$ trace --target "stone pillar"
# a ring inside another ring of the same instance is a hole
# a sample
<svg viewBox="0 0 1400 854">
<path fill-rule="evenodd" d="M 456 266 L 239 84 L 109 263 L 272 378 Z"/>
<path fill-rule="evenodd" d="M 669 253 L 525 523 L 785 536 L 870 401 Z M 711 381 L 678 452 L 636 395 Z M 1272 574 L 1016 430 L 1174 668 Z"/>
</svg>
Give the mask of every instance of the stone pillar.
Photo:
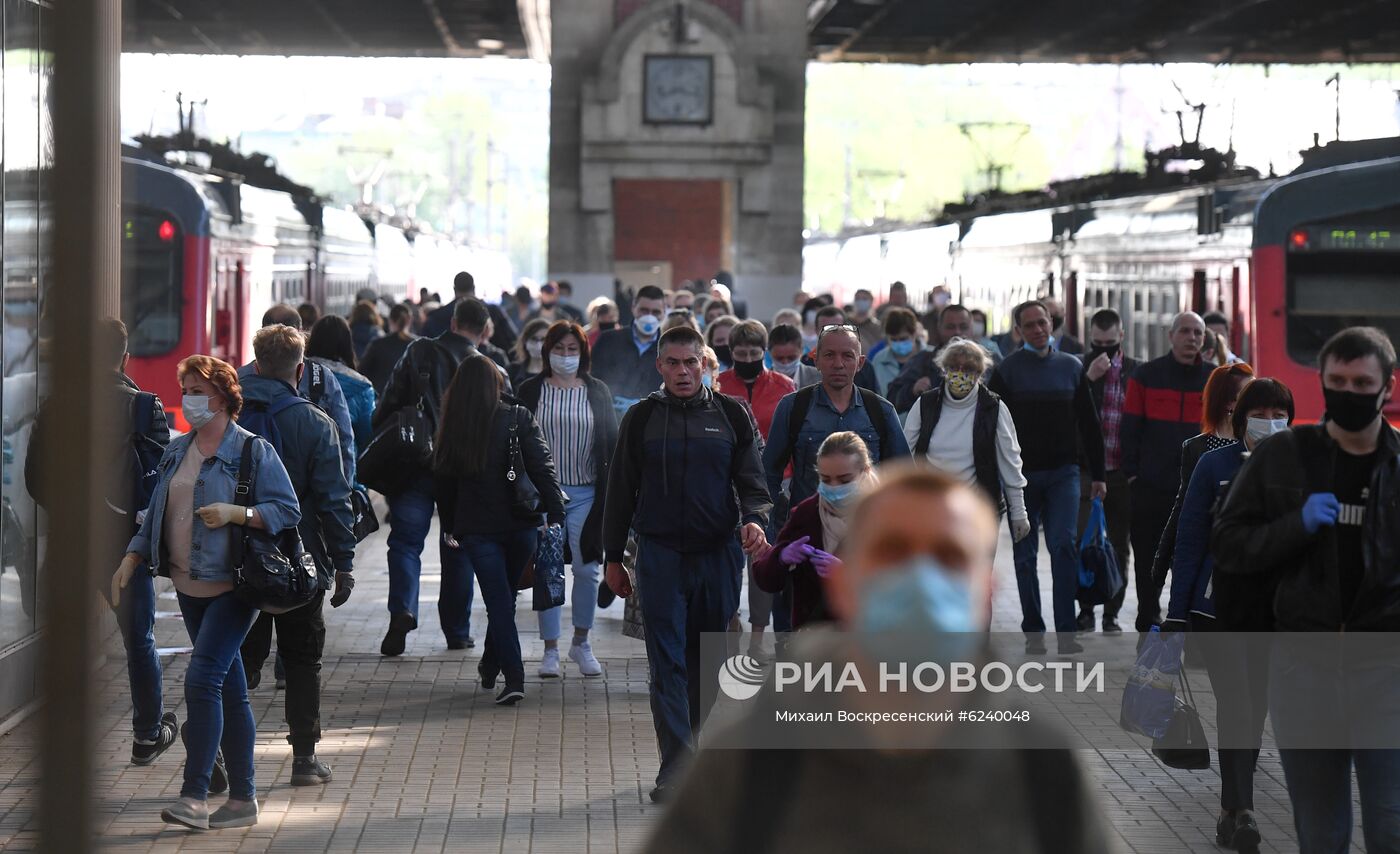
<svg viewBox="0 0 1400 854">
<path fill-rule="evenodd" d="M 571 279 L 580 302 L 611 292 L 614 276 L 672 286 L 726 269 L 735 276 L 736 297 L 747 303 L 749 315 L 767 320 L 800 287 L 806 51 L 806 24 L 802 4 L 786 0 L 575 0 L 553 7 L 549 275 Z"/>
</svg>

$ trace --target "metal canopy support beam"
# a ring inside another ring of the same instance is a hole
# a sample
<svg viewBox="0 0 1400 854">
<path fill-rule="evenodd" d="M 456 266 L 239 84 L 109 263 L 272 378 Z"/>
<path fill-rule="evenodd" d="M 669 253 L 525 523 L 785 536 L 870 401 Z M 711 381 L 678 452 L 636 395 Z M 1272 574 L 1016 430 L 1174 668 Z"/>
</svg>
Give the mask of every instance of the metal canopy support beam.
<svg viewBox="0 0 1400 854">
<path fill-rule="evenodd" d="M 423 0 L 424 6 L 441 39 L 447 56 L 458 56 L 464 53 L 462 46 L 457 42 L 439 8 L 436 0 Z"/>
<path fill-rule="evenodd" d="M 54 279 L 44 301 L 56 306 L 52 345 L 42 352 L 51 357 L 53 394 L 44 404 L 53 407 L 52 434 L 44 436 L 43 476 L 64 504 L 49 509 L 53 528 L 41 578 L 46 629 L 42 639 L 41 694 L 47 704 L 40 736 L 42 782 L 39 809 L 43 851 L 81 852 L 94 849 L 94 733 L 91 722 L 97 705 L 91 671 L 96 649 L 91 594 L 95 579 L 114 570 L 110 532 L 102 531 L 103 495 L 95 476 L 105 463 L 95 447 L 99 380 L 111 367 L 99 368 L 95 344 L 99 319 L 118 310 L 120 273 L 119 75 L 122 26 L 122 0 L 68 0 L 55 4 L 55 26 L 50 36 L 54 54 L 54 233 L 62 236 L 61 250 L 53 254 Z"/>
</svg>

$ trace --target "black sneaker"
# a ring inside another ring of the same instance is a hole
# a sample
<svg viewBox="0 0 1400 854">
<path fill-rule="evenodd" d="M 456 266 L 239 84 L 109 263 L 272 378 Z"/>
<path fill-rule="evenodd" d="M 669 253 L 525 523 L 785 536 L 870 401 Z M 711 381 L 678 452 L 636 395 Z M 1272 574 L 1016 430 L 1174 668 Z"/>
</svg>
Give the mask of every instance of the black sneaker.
<svg viewBox="0 0 1400 854">
<path fill-rule="evenodd" d="M 1063 637 L 1057 640 L 1057 653 L 1060 655 L 1073 655 L 1084 651 L 1083 645 L 1071 637 Z"/>
<path fill-rule="evenodd" d="M 172 712 L 167 712 L 162 716 L 158 738 L 152 742 L 133 741 L 131 759 L 132 765 L 143 766 L 150 765 L 162 754 L 171 747 L 176 739 L 179 729 L 177 716 Z"/>
<path fill-rule="evenodd" d="M 1103 634 L 1116 635 L 1122 634 L 1122 629 L 1117 621 L 1115 617 L 1104 616 L 1102 623 L 1102 630 Z"/>
<path fill-rule="evenodd" d="M 1038 655 L 1044 655 L 1047 651 L 1043 633 L 1032 633 L 1026 635 L 1025 646 L 1025 650 L 1027 654 Z"/>
<path fill-rule="evenodd" d="M 402 655 L 405 649 L 407 633 L 417 628 L 416 620 L 409 612 L 391 615 L 388 631 L 381 644 L 381 655 L 392 657 Z"/>
<path fill-rule="evenodd" d="M 245 671 L 245 675 L 248 691 L 253 691 L 260 685 L 261 679 L 261 670 Z"/>
<path fill-rule="evenodd" d="M 665 802 L 669 797 L 669 787 L 665 784 L 658 784 L 649 792 L 649 797 L 652 802 L 659 804 Z"/>
<path fill-rule="evenodd" d="M 523 686 L 516 686 L 506 685 L 496 697 L 495 702 L 498 705 L 514 705 L 524 698 L 525 694 L 523 690 Z"/>
<path fill-rule="evenodd" d="M 290 785 L 300 786 L 322 785 L 330 782 L 332 778 L 332 773 L 329 767 L 318 759 L 316 754 L 305 757 L 294 757 Z"/>
<path fill-rule="evenodd" d="M 223 753 L 220 747 L 216 753 L 214 763 L 211 769 L 208 794 L 213 795 L 221 794 L 227 791 L 229 787 L 229 782 Z M 188 753 L 188 747 L 186 729 L 188 722 L 179 727 L 180 738 Z"/>
<path fill-rule="evenodd" d="M 1256 822 L 1250 810 L 1240 810 L 1235 817 L 1231 845 L 1242 854 L 1257 854 L 1261 836 Z"/>
<path fill-rule="evenodd" d="M 1228 812 L 1224 812 L 1217 818 L 1216 829 L 1216 844 L 1225 847 L 1232 847 L 1235 828 L 1235 817 L 1233 813 Z"/>
<path fill-rule="evenodd" d="M 1083 633 L 1091 633 L 1094 629 L 1094 615 L 1092 610 L 1084 610 L 1079 613 L 1076 621 L 1077 631 Z"/>
<path fill-rule="evenodd" d="M 478 671 L 481 684 L 483 689 L 489 690 L 493 688 L 499 675 L 495 673 L 489 673 L 479 666 Z"/>
<path fill-rule="evenodd" d="M 452 639 L 447 640 L 447 646 L 449 650 L 460 650 L 474 648 L 475 644 L 474 639 L 469 636 L 465 638 L 456 640 Z"/>
</svg>

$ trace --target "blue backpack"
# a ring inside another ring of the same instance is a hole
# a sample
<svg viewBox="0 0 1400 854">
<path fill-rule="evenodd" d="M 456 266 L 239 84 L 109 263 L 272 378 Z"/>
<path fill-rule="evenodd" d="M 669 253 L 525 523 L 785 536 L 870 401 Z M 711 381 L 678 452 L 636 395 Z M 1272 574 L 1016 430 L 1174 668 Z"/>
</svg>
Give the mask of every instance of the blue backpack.
<svg viewBox="0 0 1400 854">
<path fill-rule="evenodd" d="M 279 458 L 286 462 L 283 452 L 282 438 L 276 420 L 277 415 L 293 406 L 303 404 L 312 405 L 311 401 L 293 394 L 270 404 L 263 401 L 245 401 L 237 423 L 243 428 L 269 442 L 277 453 Z"/>
<path fill-rule="evenodd" d="M 1102 499 L 1092 499 L 1090 512 L 1080 544 L 1079 597 L 1081 602 L 1091 605 L 1104 605 L 1115 599 L 1125 584 L 1115 551 L 1107 535 L 1106 520 Z"/>
</svg>

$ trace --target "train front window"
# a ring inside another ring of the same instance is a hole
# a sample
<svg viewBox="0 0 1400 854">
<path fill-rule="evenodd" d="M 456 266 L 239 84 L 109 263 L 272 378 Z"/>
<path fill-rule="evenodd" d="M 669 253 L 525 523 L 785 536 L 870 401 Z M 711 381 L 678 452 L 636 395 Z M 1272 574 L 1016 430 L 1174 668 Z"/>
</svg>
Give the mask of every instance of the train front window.
<svg viewBox="0 0 1400 854">
<path fill-rule="evenodd" d="M 177 348 L 181 335 L 182 288 L 181 283 L 182 256 L 180 228 L 172 218 L 155 212 L 126 213 L 123 219 L 121 304 L 122 318 L 128 329 L 130 354 L 135 357 L 150 357 L 163 355 Z"/>
<path fill-rule="evenodd" d="M 1287 343 L 1290 356 L 1301 365 L 1315 365 L 1318 352 L 1332 335 L 1349 326 L 1365 325 L 1380 327 L 1394 341 L 1400 341 L 1400 253 L 1327 253 L 1292 255 L 1289 260 Z"/>
</svg>

